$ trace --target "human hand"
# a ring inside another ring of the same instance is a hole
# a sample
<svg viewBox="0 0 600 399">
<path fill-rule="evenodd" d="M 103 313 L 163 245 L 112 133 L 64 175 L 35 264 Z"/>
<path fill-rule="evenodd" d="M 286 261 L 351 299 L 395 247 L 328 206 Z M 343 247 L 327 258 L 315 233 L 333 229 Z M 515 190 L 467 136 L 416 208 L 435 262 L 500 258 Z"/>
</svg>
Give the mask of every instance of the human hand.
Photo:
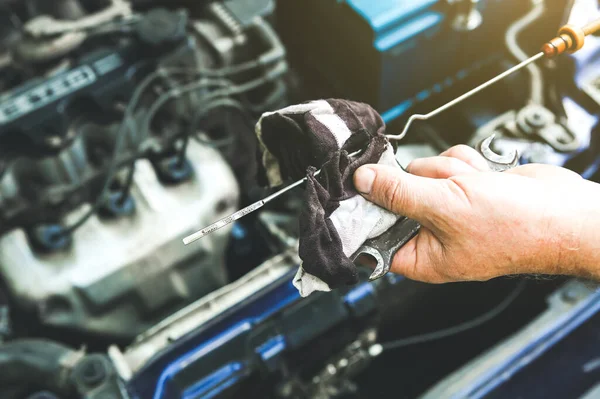
<svg viewBox="0 0 600 399">
<path fill-rule="evenodd" d="M 415 280 L 437 283 L 474 280 L 482 281 L 503 275 L 534 273 L 545 274 L 570 274 L 599 276 L 598 265 L 592 258 L 598 259 L 600 251 L 600 211 L 600 187 L 584 180 L 573 172 L 555 166 L 530 164 L 501 173 L 490 171 L 485 160 L 471 147 L 457 146 L 436 157 L 415 160 L 407 168 L 410 174 L 380 165 L 367 165 L 358 169 L 354 177 L 355 186 L 367 199 L 393 212 L 420 221 L 422 228 L 418 235 L 396 254 L 391 271 Z"/>
</svg>

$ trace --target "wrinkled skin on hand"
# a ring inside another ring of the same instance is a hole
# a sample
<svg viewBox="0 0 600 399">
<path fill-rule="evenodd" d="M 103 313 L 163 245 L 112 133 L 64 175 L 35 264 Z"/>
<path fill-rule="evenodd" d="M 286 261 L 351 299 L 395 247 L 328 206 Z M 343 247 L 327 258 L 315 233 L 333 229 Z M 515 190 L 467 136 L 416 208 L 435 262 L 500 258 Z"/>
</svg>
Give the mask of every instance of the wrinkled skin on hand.
<svg viewBox="0 0 600 399">
<path fill-rule="evenodd" d="M 354 176 L 355 187 L 368 199 L 392 211 L 419 221 L 423 226 L 419 234 L 397 253 L 392 264 L 392 272 L 404 275 L 411 279 L 433 283 L 460 281 L 482 281 L 504 275 L 533 273 L 575 275 L 596 277 L 600 276 L 600 203 L 600 186 L 583 180 L 579 175 L 559 167 L 533 164 L 518 167 L 502 173 L 490 171 L 485 160 L 472 147 L 456 146 L 436 157 L 415 160 L 408 167 L 408 173 L 377 165 L 362 166 Z"/>
</svg>

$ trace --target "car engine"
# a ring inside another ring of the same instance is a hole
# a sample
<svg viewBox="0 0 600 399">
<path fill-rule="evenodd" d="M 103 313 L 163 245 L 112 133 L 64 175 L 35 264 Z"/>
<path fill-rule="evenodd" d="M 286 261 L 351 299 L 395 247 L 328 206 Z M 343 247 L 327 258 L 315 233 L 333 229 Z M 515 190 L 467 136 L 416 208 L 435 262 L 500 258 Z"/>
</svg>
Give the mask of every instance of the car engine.
<svg viewBox="0 0 600 399">
<path fill-rule="evenodd" d="M 532 55 L 564 22 L 579 24 L 600 13 L 596 0 L 412 0 L 408 1 L 320 0 L 0 0 L 0 347 L 0 399 L 141 398 L 317 398 L 420 397 L 479 397 L 493 396 L 511 382 L 483 382 L 482 356 L 506 345 L 532 345 L 536 338 L 522 332 L 532 324 L 547 332 L 549 323 L 595 306 L 595 285 L 562 278 L 499 279 L 489 282 L 430 286 L 392 275 L 371 283 L 365 270 L 358 285 L 301 298 L 290 282 L 299 263 L 297 222 L 302 192 L 296 188 L 257 212 L 186 247 L 181 239 L 270 193 L 262 186 L 254 127 L 261 114 L 312 99 L 338 97 L 369 103 L 382 115 L 390 132 L 400 131 L 411 114 L 430 111 Z M 600 181 L 599 125 L 600 105 L 600 38 L 591 36 L 581 52 L 533 65 L 489 88 L 487 94 L 468 100 L 435 119 L 418 124 L 400 144 L 395 155 L 402 165 L 417 157 L 434 155 L 457 143 L 473 145 L 495 133 L 495 152 L 519 151 L 521 163 L 545 163 L 564 166 L 595 182 Z M 426 335 L 473 318 L 507 299 L 509 313 L 432 340 Z M 597 381 L 590 378 L 561 397 L 579 397 Z M 465 388 L 451 378 L 460 372 L 471 376 Z M 591 315 L 572 328 L 594 321 Z"/>
<path fill-rule="evenodd" d="M 218 3 L 211 5 L 206 18 L 194 20 L 186 11 L 155 8 L 136 16 L 127 2 L 116 0 L 94 14 L 75 1 L 50 11 L 55 15 L 27 15 L 21 36 L 6 56 L 15 58 L 4 70 L 2 109 L 2 146 L 5 163 L 0 200 L 2 235 L 0 246 L 2 275 L 19 308 L 39 319 L 40 325 L 117 339 L 131 339 L 173 311 L 223 286 L 228 281 L 223 259 L 229 231 L 223 231 L 199 245 L 180 251 L 180 239 L 187 233 L 236 208 L 239 200 L 239 187 L 234 173 L 217 147 L 248 129 L 246 110 L 240 103 L 251 95 L 255 113 L 272 108 L 283 96 L 278 83 L 286 67 L 281 46 L 271 28 L 258 16 L 245 27 L 232 23 L 229 9 Z M 230 65 L 256 59 L 245 42 L 265 55 L 238 77 L 240 85 L 224 88 Z M 189 84 L 191 78 L 208 69 L 210 78 Z M 240 163 L 237 171 L 240 176 L 248 166 Z M 217 125 L 215 120 L 238 119 Z M 109 198 L 99 206 L 97 198 Z M 203 108 L 202 115 L 189 111 Z M 121 176 L 122 165 L 130 169 Z"/>
</svg>

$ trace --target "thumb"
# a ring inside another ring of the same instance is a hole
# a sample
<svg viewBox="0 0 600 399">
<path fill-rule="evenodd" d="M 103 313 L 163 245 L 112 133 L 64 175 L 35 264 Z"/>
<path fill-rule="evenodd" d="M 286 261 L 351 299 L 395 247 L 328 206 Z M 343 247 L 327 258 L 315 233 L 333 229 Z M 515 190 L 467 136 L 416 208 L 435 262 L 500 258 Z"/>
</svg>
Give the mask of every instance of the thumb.
<svg viewBox="0 0 600 399">
<path fill-rule="evenodd" d="M 368 200 L 394 213 L 422 222 L 429 220 L 432 214 L 436 213 L 439 208 L 436 204 L 440 204 L 446 191 L 443 186 L 444 179 L 433 179 L 409 174 L 398 168 L 382 165 L 366 165 L 359 168 L 354 175 L 354 183 L 357 190 Z"/>
</svg>

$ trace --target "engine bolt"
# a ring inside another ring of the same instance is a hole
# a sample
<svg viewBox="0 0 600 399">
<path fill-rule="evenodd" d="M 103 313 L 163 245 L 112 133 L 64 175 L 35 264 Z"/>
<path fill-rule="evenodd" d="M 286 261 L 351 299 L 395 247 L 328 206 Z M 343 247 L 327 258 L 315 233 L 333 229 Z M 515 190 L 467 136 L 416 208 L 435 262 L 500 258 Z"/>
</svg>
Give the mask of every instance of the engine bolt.
<svg viewBox="0 0 600 399">
<path fill-rule="evenodd" d="M 106 370 L 103 363 L 98 359 L 92 359 L 85 360 L 85 363 L 81 367 L 81 379 L 84 384 L 89 387 L 94 387 L 99 385 L 105 380 L 106 376 Z"/>
</svg>

